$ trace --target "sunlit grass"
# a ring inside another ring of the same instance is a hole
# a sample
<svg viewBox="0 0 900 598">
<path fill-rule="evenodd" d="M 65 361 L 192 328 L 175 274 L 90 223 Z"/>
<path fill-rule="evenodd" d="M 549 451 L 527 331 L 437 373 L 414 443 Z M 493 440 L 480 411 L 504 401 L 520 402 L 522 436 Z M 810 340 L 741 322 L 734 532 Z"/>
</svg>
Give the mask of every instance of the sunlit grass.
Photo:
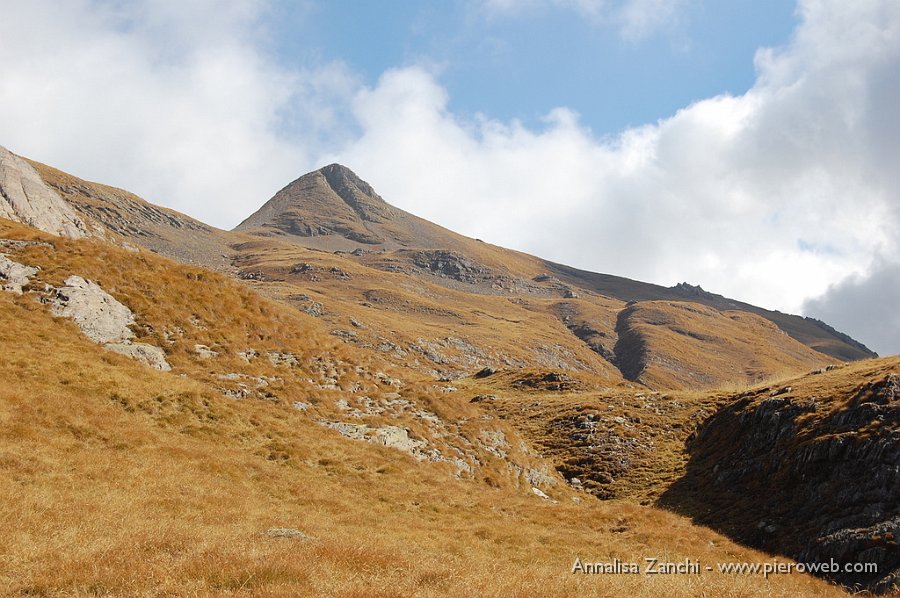
<svg viewBox="0 0 900 598">
<path fill-rule="evenodd" d="M 383 392 L 367 371 L 389 366 L 332 340 L 317 322 L 260 297 L 220 276 L 142 253 L 137 255 L 96 243 L 53 240 L 56 248 L 33 247 L 20 252 L 21 261 L 42 266 L 41 280 L 56 284 L 73 272 L 96 281 L 139 314 L 139 340 L 164 345 L 175 371 L 161 374 L 91 343 L 68 321 L 54 318 L 33 296 L 0 295 L 0 430 L 0 519 L 5 539 L 0 545 L 0 588 L 9 595 L 81 596 L 232 595 L 277 596 L 306 595 L 379 596 L 434 595 L 532 596 L 536 595 L 733 596 L 841 596 L 841 592 L 805 575 L 765 579 L 711 574 L 693 576 L 572 575 L 575 557 L 597 561 L 615 558 L 639 561 L 648 556 L 716 562 L 766 559 L 676 515 L 624 501 L 602 502 L 560 488 L 556 503 L 535 497 L 503 461 L 487 458 L 473 479 L 455 479 L 449 465 L 417 461 L 399 451 L 344 439 L 291 406 L 292 400 L 316 401 L 311 410 L 327 416 L 340 393 L 307 381 L 318 374 L 319 357 L 327 357 L 347 380 L 366 384 L 374 397 Z M 407 376 L 402 392 L 462 428 L 462 437 L 473 439 L 483 420 L 514 437 L 510 422 L 479 419 L 491 415 L 465 396 L 439 395 L 422 379 Z M 233 372 L 282 378 L 276 399 L 228 399 L 221 392 L 219 374 Z M 293 352 L 303 365 L 292 371 L 261 358 L 247 363 L 235 354 L 247 348 Z M 190 349 L 199 342 L 221 351 L 216 361 L 203 360 Z M 271 528 L 297 529 L 305 538 L 273 537 L 264 533 Z M 4 224 L 3 235 L 44 238 L 24 228 Z"/>
</svg>

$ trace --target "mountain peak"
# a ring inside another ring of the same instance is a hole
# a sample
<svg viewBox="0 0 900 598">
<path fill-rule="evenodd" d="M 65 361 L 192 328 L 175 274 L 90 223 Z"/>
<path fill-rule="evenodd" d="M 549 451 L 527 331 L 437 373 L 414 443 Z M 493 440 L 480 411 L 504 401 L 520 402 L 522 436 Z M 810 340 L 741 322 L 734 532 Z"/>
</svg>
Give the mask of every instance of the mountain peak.
<svg viewBox="0 0 900 598">
<path fill-rule="evenodd" d="M 335 162 L 321 168 L 318 170 L 324 173 L 326 172 L 337 171 L 345 173 L 351 175 L 356 176 L 354 172 L 350 168 L 339 163 Z"/>
<path fill-rule="evenodd" d="M 399 212 L 383 200 L 370 185 L 345 166 L 334 163 L 302 176 L 286 186 L 257 211 L 238 226 L 235 230 L 252 231 L 267 235 L 284 234 L 302 237 L 334 237 L 342 237 L 353 242 L 367 244 L 378 244 L 384 241 L 377 230 L 372 229 L 372 225 L 379 225 L 391 222 Z"/>
<path fill-rule="evenodd" d="M 317 172 L 323 175 L 331 188 L 337 192 L 341 187 L 351 186 L 355 187 L 367 195 L 378 197 L 372 186 L 362 179 L 354 172 L 349 168 L 338 163 L 333 163 L 319 169 Z"/>
<path fill-rule="evenodd" d="M 322 174 L 330 181 L 335 180 L 351 180 L 371 188 L 371 186 L 360 178 L 355 172 L 348 167 L 338 163 L 332 163 L 317 170 Z"/>
<path fill-rule="evenodd" d="M 391 216 L 388 204 L 376 193 L 370 184 L 360 178 L 351 169 L 336 163 L 321 168 L 318 172 L 322 174 L 331 190 L 356 212 L 362 220 L 370 222 L 383 222 Z"/>
</svg>

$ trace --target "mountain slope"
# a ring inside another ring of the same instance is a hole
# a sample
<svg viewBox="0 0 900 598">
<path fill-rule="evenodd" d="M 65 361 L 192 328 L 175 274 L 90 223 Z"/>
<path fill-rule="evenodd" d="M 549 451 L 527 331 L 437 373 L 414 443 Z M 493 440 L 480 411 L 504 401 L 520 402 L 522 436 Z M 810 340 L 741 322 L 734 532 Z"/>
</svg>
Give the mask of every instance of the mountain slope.
<svg viewBox="0 0 900 598">
<path fill-rule="evenodd" d="M 58 237 L 0 218 L 0 377 L 16 382 L 0 387 L 0 515 L 8 524 L 0 580 L 17 594 L 330 594 L 557 595 L 838 595 L 839 591 L 802 575 L 759 577 L 719 573 L 717 562 L 770 562 L 773 554 L 848 562 L 868 559 L 882 566 L 881 576 L 836 580 L 886 591 L 895 583 L 896 524 L 897 359 L 840 366 L 739 304 L 685 284 L 666 290 L 667 299 L 653 300 L 654 285 L 586 273 L 584 283 L 536 258 L 455 235 L 438 227 L 422 236 L 351 173 L 335 168 L 309 179 L 334 206 L 329 219 L 378 241 L 364 244 L 335 231 L 308 238 L 263 227 L 246 232 L 219 231 L 126 193 L 35 164 L 28 198 L 56 194 L 61 202 L 42 204 L 53 215 L 72 208 L 90 236 Z M 575 560 L 637 562 L 654 555 L 697 560 L 712 567 L 695 576 L 572 575 Z M 656 502 L 769 552 L 755 553 L 652 505 Z M 134 246 L 139 245 L 206 267 L 181 265 Z M 306 197 L 300 192 L 271 214 L 288 212 Z M 732 388 L 761 379 L 769 381 L 742 392 Z M 616 296 L 625 292 L 646 294 L 632 303 Z M 401 246 L 401 240 L 454 245 Z M 819 326 L 837 344 L 853 343 Z M 608 295 L 591 289 L 611 284 Z"/>
<path fill-rule="evenodd" d="M 452 233 L 408 214 L 388 204 L 352 172 L 340 165 L 331 165 L 299 179 L 284 189 L 236 229 L 253 235 L 278 236 L 290 235 L 292 242 L 307 247 L 349 253 L 346 258 L 370 267 L 409 275 L 455 289 L 482 294 L 505 294 L 526 296 L 530 300 L 549 292 L 565 299 L 593 294 L 623 302 L 667 300 L 696 302 L 722 311 L 745 311 L 761 316 L 772 322 L 797 341 L 825 354 L 843 360 L 870 357 L 875 355 L 862 345 L 817 321 L 762 309 L 706 292 L 698 287 L 682 284 L 670 289 L 608 275 L 589 273 L 506 250 Z M 580 339 L 614 365 L 641 369 L 639 365 L 616 362 L 610 354 L 617 340 L 612 335 L 607 342 Z M 815 364 L 813 353 L 809 353 L 798 363 L 795 354 L 784 362 L 809 368 Z M 748 338 L 744 342 L 766 353 L 765 344 Z M 769 350 L 759 361 L 777 360 L 777 350 Z M 743 373 L 744 369 L 738 360 L 724 368 Z M 574 334 L 594 335 L 589 328 L 578 330 L 566 324 Z M 710 377 L 710 381 L 721 379 L 721 371 Z M 254 265 L 265 265 L 257 258 Z"/>
<path fill-rule="evenodd" d="M 618 341 L 613 349 L 617 358 L 630 367 L 622 373 L 629 379 L 639 381 L 653 388 L 707 388 L 721 386 L 737 380 L 760 381 L 771 375 L 802 371 L 817 363 L 825 363 L 820 354 L 790 337 L 771 322 L 755 314 L 736 310 L 721 311 L 696 303 L 668 301 L 645 301 L 633 304 L 619 312 L 617 326 Z"/>
<path fill-rule="evenodd" d="M 200 264 L 220 271 L 227 267 L 231 235 L 173 210 L 154 205 L 127 191 L 97 183 L 88 182 L 41 163 L 30 161 L 30 165 L 35 169 L 48 188 L 61 197 L 78 212 L 82 219 L 93 224 L 95 229 L 111 240 L 139 245 L 156 252 L 186 263 Z"/>
<path fill-rule="evenodd" d="M 0 217 L 23 222 L 40 229 L 54 234 L 76 238 L 87 236 L 89 233 L 85 224 L 66 202 L 44 184 L 39 175 L 26 161 L 0 146 Z"/>
<path fill-rule="evenodd" d="M 262 293 L 321 318 L 335 335 L 349 344 L 386 353 L 395 360 L 440 378 L 457 379 L 484 367 L 505 368 L 532 367 L 567 370 L 596 376 L 610 386 L 638 380 L 647 352 L 620 351 L 617 322 L 630 301 L 670 300 L 705 304 L 719 311 L 736 310 L 761 315 L 801 342 L 824 353 L 802 352 L 786 342 L 761 342 L 771 334 L 766 325 L 731 327 L 728 334 L 742 336 L 735 342 L 758 351 L 748 359 L 763 366 L 747 365 L 748 353 L 729 351 L 704 371 L 704 361 L 695 359 L 688 376 L 678 354 L 696 341 L 684 335 L 685 345 L 652 338 L 655 374 L 639 378 L 658 389 L 667 384 L 704 387 L 725 383 L 742 383 L 781 374 L 785 366 L 799 372 L 830 363 L 829 355 L 852 360 L 872 354 L 856 342 L 817 322 L 749 306 L 684 285 L 669 289 L 607 275 L 586 273 L 458 235 L 389 205 L 370 186 L 345 167 L 332 165 L 306 175 L 287 186 L 232 232 L 220 231 L 177 213 L 154 206 L 124 191 L 81 180 L 41 164 L 32 163 L 49 188 L 70 203 L 87 223 L 118 242 L 140 245 L 176 259 L 233 274 Z M 702 325 L 690 334 L 709 335 Z"/>
<path fill-rule="evenodd" d="M 743 548 L 676 515 L 650 507 L 596 502 L 554 480 L 513 427 L 464 398 L 432 388 L 433 382 L 398 373 L 371 356 L 331 340 L 318 321 L 263 298 L 224 276 L 97 240 L 66 240 L 0 219 L 0 240 L 11 259 L 36 269 L 20 295 L 0 291 L 0 378 L 17 382 L 0 386 L 0 517 L 5 523 L 0 584 L 14 595 L 149 595 L 170 594 L 261 596 L 318 595 L 592 595 L 685 596 L 716 592 L 754 596 L 841 596 L 842 592 L 808 576 L 783 576 L 764 583 L 714 571 L 700 576 L 572 575 L 573 562 L 616 559 L 643 564 L 646 554 L 711 563 L 726 560 L 761 561 L 766 555 Z M 98 283 L 135 314 L 136 339 L 163 347 L 174 370 L 163 373 L 99 346 L 68 319 L 53 317 L 49 289 L 76 273 Z M 416 427 L 443 451 L 455 446 L 478 457 L 470 475 L 459 475 L 455 464 L 406 453 L 393 434 L 357 441 L 318 419 L 341 418 L 347 426 Z M 434 418 L 444 422 L 444 436 L 429 434 Z M 531 484 L 540 483 L 552 500 L 536 496 Z M 368 406 L 391 405 L 380 413 L 362 413 Z"/>
<path fill-rule="evenodd" d="M 609 275 L 593 273 L 551 262 L 545 262 L 547 270 L 563 281 L 574 286 L 590 289 L 600 294 L 626 301 L 650 301 L 663 300 L 688 301 L 703 304 L 721 311 L 730 310 L 746 311 L 766 318 L 796 340 L 822 353 L 844 361 L 849 361 L 877 357 L 875 353 L 859 342 L 816 319 L 769 310 L 707 292 L 700 287 L 682 283 L 670 288 Z"/>
</svg>

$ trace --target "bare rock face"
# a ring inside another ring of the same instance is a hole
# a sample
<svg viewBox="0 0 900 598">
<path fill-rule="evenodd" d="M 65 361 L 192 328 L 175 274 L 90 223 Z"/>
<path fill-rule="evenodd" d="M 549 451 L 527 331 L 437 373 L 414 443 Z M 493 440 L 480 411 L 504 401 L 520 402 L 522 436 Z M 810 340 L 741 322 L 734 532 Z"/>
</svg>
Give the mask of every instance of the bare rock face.
<svg viewBox="0 0 900 598">
<path fill-rule="evenodd" d="M 693 515 L 698 522 L 718 528 L 750 546 L 787 555 L 805 563 L 840 563 L 840 570 L 823 571 L 824 575 L 852 589 L 884 593 L 900 585 L 900 386 L 900 375 L 892 372 L 871 377 L 847 394 L 798 397 L 794 387 L 749 391 L 708 419 L 689 440 L 688 447 L 692 455 L 685 477 L 668 490 L 662 503 Z M 851 571 L 846 564 L 875 563 L 877 571 Z M 829 407 L 837 399 L 840 408 Z"/>
<path fill-rule="evenodd" d="M 60 196 L 46 185 L 32 166 L 0 145 L 0 217 L 24 223 L 49 233 L 70 238 L 80 238 L 89 236 L 87 225 Z"/>
<path fill-rule="evenodd" d="M 35 275 L 40 269 L 24 265 L 9 259 L 5 254 L 0 253 L 0 289 L 20 295 L 22 294 L 23 286 L 27 285 L 31 276 Z"/>
<path fill-rule="evenodd" d="M 52 308 L 53 315 L 71 318 L 90 339 L 98 343 L 119 343 L 130 340 L 134 335 L 129 326 L 135 323 L 134 315 L 129 309 L 107 293 L 97 284 L 77 276 L 71 276 L 64 281 L 67 286 L 57 289 L 57 295 Z"/>
<path fill-rule="evenodd" d="M 104 345 L 107 349 L 134 359 L 148 366 L 161 371 L 170 371 L 171 367 L 166 361 L 164 352 L 161 348 L 148 344 L 131 342 L 134 335 L 129 327 L 136 322 L 134 316 L 130 309 L 119 302 L 95 283 L 76 276 L 71 276 L 64 281 L 67 286 L 56 289 L 56 295 L 51 309 L 54 315 L 72 319 L 91 340 Z"/>
<path fill-rule="evenodd" d="M 414 264 L 418 267 L 438 276 L 447 277 L 472 284 L 489 280 L 495 275 L 489 268 L 457 252 L 440 250 L 423 250 L 412 253 L 411 257 Z"/>
</svg>

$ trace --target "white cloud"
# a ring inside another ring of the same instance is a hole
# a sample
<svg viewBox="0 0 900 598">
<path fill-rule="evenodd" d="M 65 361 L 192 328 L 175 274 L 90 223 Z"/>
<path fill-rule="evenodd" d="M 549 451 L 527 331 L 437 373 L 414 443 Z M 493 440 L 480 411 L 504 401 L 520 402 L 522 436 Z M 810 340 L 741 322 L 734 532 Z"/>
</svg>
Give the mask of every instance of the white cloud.
<svg viewBox="0 0 900 598">
<path fill-rule="evenodd" d="M 544 130 L 530 130 L 515 122 L 503 123 L 484 117 L 465 123 L 448 111 L 446 93 L 429 73 L 416 67 L 392 71 L 358 97 L 355 109 L 365 133 L 336 157 L 356 168 L 393 202 L 468 234 L 586 268 L 672 284 L 683 279 L 755 304 L 797 312 L 807 298 L 824 293 L 832 282 L 864 272 L 875 254 L 897 255 L 900 125 L 893 105 L 900 83 L 900 4 L 872 0 L 855 3 L 823 1 L 801 3 L 802 22 L 786 48 L 760 51 L 757 57 L 758 83 L 743 96 L 718 96 L 697 103 L 656 124 L 630 130 L 613 139 L 596 139 L 568 109 L 551 111 Z"/>
<path fill-rule="evenodd" d="M 12 150 L 92 179 L 129 188 L 145 197 L 217 223 L 234 222 L 246 216 L 247 208 L 313 165 L 308 142 L 323 140 L 322 126 L 334 133 L 336 97 L 348 97 L 357 87 L 351 75 L 338 64 L 326 64 L 310 72 L 284 70 L 268 57 L 259 41 L 265 37 L 260 25 L 265 7 L 262 2 L 223 3 L 211 0 L 186 3 L 167 0 L 147 0 L 125 3 L 74 0 L 70 2 L 19 2 L 3 8 L 4 35 L 0 43 L 0 63 L 4 64 L 0 85 L 0 142 Z"/>
<path fill-rule="evenodd" d="M 622 5 L 618 12 L 617 19 L 620 25 L 623 36 L 630 39 L 639 39 L 645 37 L 654 32 L 665 27 L 669 27 L 678 20 L 679 11 L 684 3 L 680 0 L 630 0 Z"/>
</svg>

